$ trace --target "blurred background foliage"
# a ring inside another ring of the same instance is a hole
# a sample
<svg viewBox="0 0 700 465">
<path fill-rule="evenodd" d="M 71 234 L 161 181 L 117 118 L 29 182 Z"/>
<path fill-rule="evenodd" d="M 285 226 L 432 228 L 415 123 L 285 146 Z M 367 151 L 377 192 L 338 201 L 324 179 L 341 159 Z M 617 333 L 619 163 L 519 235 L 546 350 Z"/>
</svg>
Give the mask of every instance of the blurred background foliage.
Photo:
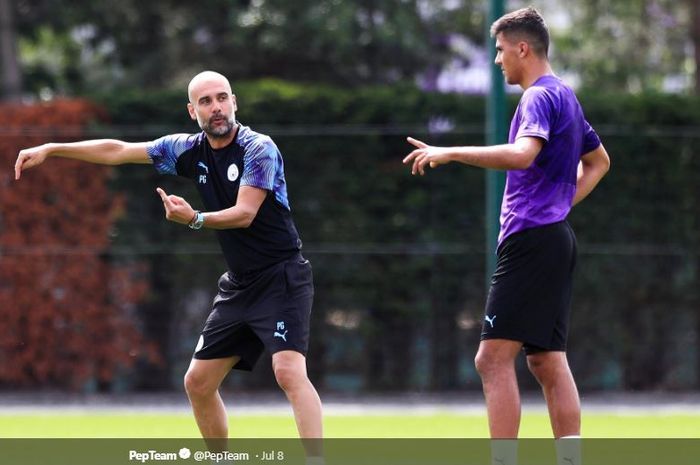
<svg viewBox="0 0 700 465">
<path fill-rule="evenodd" d="M 204 68 L 216 69 L 235 81 L 271 77 L 300 82 L 316 82 L 345 87 L 416 80 L 429 87 L 439 79 L 459 79 L 458 70 L 483 68 L 486 44 L 485 22 L 486 0 L 364 0 L 351 2 L 338 0 L 204 0 L 196 2 L 169 0 L 146 2 L 135 0 L 106 1 L 0 0 L 3 39 L 2 58 L 3 94 L 8 98 L 77 95 L 98 90 L 183 88 L 192 75 Z M 581 87 L 600 91 L 693 93 L 698 89 L 699 0 L 587 0 L 583 1 L 543 0 L 536 2 L 508 1 L 508 10 L 532 3 L 546 16 L 552 33 L 552 58 L 560 71 Z"/>
</svg>

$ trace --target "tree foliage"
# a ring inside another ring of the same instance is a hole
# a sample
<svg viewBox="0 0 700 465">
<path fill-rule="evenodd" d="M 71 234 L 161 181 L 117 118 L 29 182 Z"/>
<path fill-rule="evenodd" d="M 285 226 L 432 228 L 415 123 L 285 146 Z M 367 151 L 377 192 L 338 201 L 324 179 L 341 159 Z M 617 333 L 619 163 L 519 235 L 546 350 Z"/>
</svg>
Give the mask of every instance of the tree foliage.
<svg viewBox="0 0 700 465">
<path fill-rule="evenodd" d="M 80 388 L 93 381 L 97 387 L 107 386 L 138 360 L 157 362 L 160 358 L 153 345 L 141 337 L 135 310 L 148 289 L 143 267 L 120 267 L 112 263 L 106 254 L 110 245 L 110 230 L 118 216 L 123 214 L 124 197 L 111 195 L 106 187 L 111 169 L 72 161 L 52 160 L 51 165 L 24 173 L 21 181 L 15 182 L 12 168 L 17 154 L 22 147 L 43 143 L 49 131 L 61 139 L 80 139 L 85 122 L 98 113 L 94 106 L 81 101 L 61 101 L 50 105 L 1 107 L 0 123 L 5 132 L 0 141 L 0 215 L 2 219 L 0 241 L 0 385 L 15 387 L 58 387 Z"/>
<path fill-rule="evenodd" d="M 117 2 L 61 2 L 54 0 L 17 0 L 15 15 L 26 91 L 48 97 L 54 94 L 78 95 L 100 89 L 149 88 L 182 88 L 193 74 L 203 69 L 215 69 L 236 80 L 272 77 L 301 82 L 321 82 L 350 87 L 436 76 L 442 69 L 468 66 L 478 47 L 484 47 L 486 0 L 364 0 L 352 2 L 336 0 L 203 0 L 198 2 L 125 0 Z M 692 89 L 698 50 L 698 0 L 634 0 L 626 1 L 602 0 L 568 3 L 561 0 L 547 0 L 539 5 L 552 29 L 555 69 L 579 76 L 581 87 L 600 90 L 632 92 Z M 528 2 L 512 2 L 511 8 L 525 6 Z"/>
<path fill-rule="evenodd" d="M 567 70 L 579 75 L 582 88 L 608 92 L 656 92 L 666 89 L 677 91 L 685 91 L 693 89 L 691 77 L 695 70 L 693 50 L 696 45 L 692 33 L 690 4 L 696 0 L 681 1 L 675 0 L 594 0 L 567 5 L 568 26 L 560 30 L 554 29 L 554 61 L 557 69 Z"/>
<path fill-rule="evenodd" d="M 17 7 L 18 25 L 27 89 L 36 92 L 43 89 L 72 94 L 117 87 L 181 87 L 195 73 L 203 69 L 215 69 L 234 79 L 277 77 L 298 81 L 334 83 L 347 86 L 412 79 L 419 73 L 439 67 L 450 57 L 449 36 L 457 33 L 482 41 L 483 3 L 475 0 L 457 0 L 447 8 L 441 0 L 366 0 L 355 2 L 332 0 L 300 0 L 292 2 L 280 0 L 206 0 L 198 2 L 125 0 L 118 2 L 58 2 L 54 0 L 19 0 Z"/>
</svg>

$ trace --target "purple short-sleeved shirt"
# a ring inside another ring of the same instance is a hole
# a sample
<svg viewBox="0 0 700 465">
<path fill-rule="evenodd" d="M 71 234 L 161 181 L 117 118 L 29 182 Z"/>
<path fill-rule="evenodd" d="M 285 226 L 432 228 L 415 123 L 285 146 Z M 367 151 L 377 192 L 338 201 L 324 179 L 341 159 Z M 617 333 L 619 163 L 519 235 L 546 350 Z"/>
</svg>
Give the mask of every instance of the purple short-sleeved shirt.
<svg viewBox="0 0 700 465">
<path fill-rule="evenodd" d="M 572 89 L 555 76 L 545 74 L 524 92 L 511 123 L 509 138 L 510 144 L 522 137 L 536 137 L 544 140 L 544 145 L 532 165 L 528 169 L 508 171 L 501 210 L 499 244 L 509 236 L 517 232 L 534 227 L 555 223 L 565 219 L 571 208 L 576 189 L 577 169 L 581 156 L 597 148 L 600 144 L 600 139 L 585 118 L 581 107 Z"/>
</svg>

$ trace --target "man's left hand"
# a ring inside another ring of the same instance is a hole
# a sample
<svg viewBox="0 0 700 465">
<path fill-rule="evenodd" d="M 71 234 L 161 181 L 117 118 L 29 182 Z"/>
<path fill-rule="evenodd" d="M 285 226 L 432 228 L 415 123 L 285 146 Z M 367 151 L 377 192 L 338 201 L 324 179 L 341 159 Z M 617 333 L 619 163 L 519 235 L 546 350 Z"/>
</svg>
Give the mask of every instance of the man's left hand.
<svg viewBox="0 0 700 465">
<path fill-rule="evenodd" d="M 195 215 L 195 211 L 187 201 L 183 198 L 178 196 L 166 194 L 164 190 L 159 187 L 156 190 L 162 199 L 165 210 L 165 216 L 167 220 L 186 225 L 191 222 Z"/>
<path fill-rule="evenodd" d="M 443 147 L 438 147 L 432 146 L 408 136 L 407 141 L 417 148 L 403 159 L 404 164 L 412 163 L 412 169 L 411 171 L 414 176 L 416 174 L 425 175 L 425 165 L 435 168 L 440 165 L 445 164 L 451 161 L 449 157 L 449 150 Z"/>
</svg>

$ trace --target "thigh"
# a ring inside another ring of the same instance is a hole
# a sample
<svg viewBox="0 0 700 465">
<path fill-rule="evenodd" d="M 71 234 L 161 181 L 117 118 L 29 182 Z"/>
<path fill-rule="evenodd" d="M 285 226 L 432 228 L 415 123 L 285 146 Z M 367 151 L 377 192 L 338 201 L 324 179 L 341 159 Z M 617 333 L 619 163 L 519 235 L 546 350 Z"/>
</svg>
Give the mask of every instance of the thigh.
<svg viewBox="0 0 700 465">
<path fill-rule="evenodd" d="M 535 347 L 552 350 L 561 350 L 566 343 L 565 326 L 569 313 L 573 267 L 575 259 L 575 242 L 568 224 L 564 222 L 524 231 L 506 240 L 499 252 L 497 269 L 494 274 L 486 305 L 486 313 L 481 336 L 482 340 L 500 338 L 522 341 L 526 348 Z"/>
<path fill-rule="evenodd" d="M 218 359 L 202 360 L 193 358 L 187 371 L 187 377 L 196 380 L 197 384 L 208 387 L 212 389 L 217 389 L 225 377 L 230 371 L 234 365 L 238 363 L 240 358 L 236 356 Z"/>
<path fill-rule="evenodd" d="M 264 351 L 264 346 L 261 340 L 246 323 L 238 323 L 230 325 L 212 326 L 207 325 L 201 333 L 197 349 L 194 353 L 193 360 L 207 361 L 225 359 L 235 357 L 237 362 L 231 367 L 240 370 L 251 371 Z"/>
<path fill-rule="evenodd" d="M 280 297 L 266 300 L 255 312 L 255 318 L 251 317 L 250 325 L 270 353 L 274 354 L 281 351 L 294 351 L 304 355 L 308 352 L 310 324 L 310 318 L 314 293 L 312 272 L 310 263 L 301 257 L 296 257 L 286 262 L 279 270 L 280 279 L 273 281 L 278 284 L 267 290 L 271 295 Z"/>
<path fill-rule="evenodd" d="M 219 291 L 214 301 L 213 308 L 204 326 L 194 353 L 194 360 L 213 360 L 237 356 L 239 362 L 234 364 L 233 368 L 251 371 L 264 350 L 262 342 L 251 328 L 247 320 L 250 296 L 256 294 L 256 289 L 248 283 L 240 281 L 225 272 L 218 282 Z"/>
<path fill-rule="evenodd" d="M 559 379 L 571 376 L 566 353 L 561 351 L 540 351 L 527 354 L 527 362 L 530 370 L 538 380 L 542 381 Z"/>
<path fill-rule="evenodd" d="M 476 357 L 478 363 L 487 364 L 499 364 L 512 362 L 517 356 L 519 354 L 522 347 L 522 343 L 518 341 L 503 339 L 488 339 L 480 342 Z"/>
</svg>

